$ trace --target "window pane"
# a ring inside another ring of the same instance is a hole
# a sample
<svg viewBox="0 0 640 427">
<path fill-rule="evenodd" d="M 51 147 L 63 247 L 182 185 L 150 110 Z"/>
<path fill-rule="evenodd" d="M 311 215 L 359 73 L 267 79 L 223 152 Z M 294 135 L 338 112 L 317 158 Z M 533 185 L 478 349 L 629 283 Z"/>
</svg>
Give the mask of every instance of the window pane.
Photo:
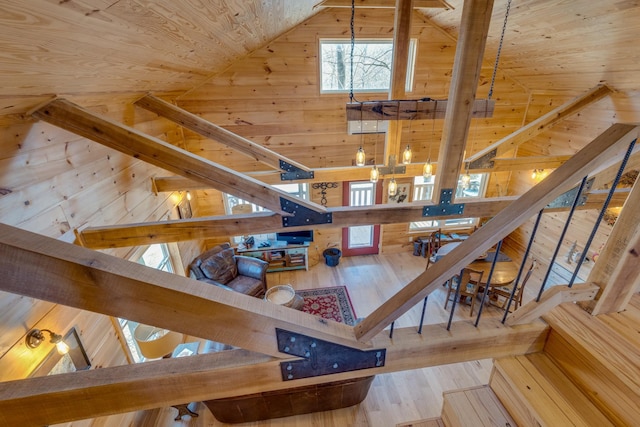
<svg viewBox="0 0 640 427">
<path fill-rule="evenodd" d="M 393 44 L 391 40 L 367 40 L 355 42 L 353 52 L 353 91 L 386 91 L 390 89 L 393 49 Z M 350 90 L 351 82 L 351 43 L 347 40 L 321 40 L 320 45 L 321 69 L 321 92 L 346 92 Z M 411 91 L 413 84 L 413 69 L 415 53 L 415 40 L 411 40 L 408 66 L 406 91 Z"/>
<path fill-rule="evenodd" d="M 373 244 L 373 232 L 374 228 L 370 224 L 365 226 L 357 226 L 349 227 L 348 231 L 349 233 L 349 248 L 367 247 L 371 247 Z"/>
</svg>

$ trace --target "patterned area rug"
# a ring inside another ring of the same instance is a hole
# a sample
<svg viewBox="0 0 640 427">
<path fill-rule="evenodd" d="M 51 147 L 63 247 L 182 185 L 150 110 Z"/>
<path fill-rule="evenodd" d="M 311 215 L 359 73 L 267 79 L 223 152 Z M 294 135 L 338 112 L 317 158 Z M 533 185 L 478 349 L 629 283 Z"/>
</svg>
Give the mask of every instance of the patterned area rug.
<svg viewBox="0 0 640 427">
<path fill-rule="evenodd" d="M 303 311 L 307 313 L 350 325 L 354 325 L 357 319 L 346 288 L 345 286 L 338 286 L 325 288 L 305 290 L 297 290 L 296 293 L 303 297 L 304 301 Z"/>
</svg>

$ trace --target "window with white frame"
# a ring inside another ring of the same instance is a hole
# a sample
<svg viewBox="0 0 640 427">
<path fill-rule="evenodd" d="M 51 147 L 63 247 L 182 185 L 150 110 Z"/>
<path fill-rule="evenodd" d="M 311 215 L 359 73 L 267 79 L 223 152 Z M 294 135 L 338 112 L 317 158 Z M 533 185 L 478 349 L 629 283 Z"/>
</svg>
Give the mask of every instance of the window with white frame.
<svg viewBox="0 0 640 427">
<path fill-rule="evenodd" d="M 454 218 L 450 219 L 439 219 L 420 221 L 410 223 L 410 231 L 415 231 L 464 227 L 469 227 L 477 225 L 479 218 Z M 483 197 L 485 193 L 488 174 L 470 174 L 471 178 L 468 185 L 465 185 L 460 177 L 457 185 L 455 198 L 476 198 Z M 414 177 L 414 189 L 413 200 L 428 200 L 432 199 L 434 182 L 434 175 L 427 179 L 422 176 Z"/>
<path fill-rule="evenodd" d="M 135 255 L 133 260 L 143 265 L 163 271 L 170 272 L 174 271 L 168 248 L 166 244 L 154 244 L 147 247 L 140 256 Z M 118 318 L 118 322 L 121 328 L 124 337 L 133 359 L 137 363 L 142 362 L 146 359 L 142 355 L 133 335 L 135 329 L 139 323 L 122 318 Z"/>
<path fill-rule="evenodd" d="M 393 43 L 391 39 L 383 40 L 359 40 L 354 43 L 353 56 L 353 92 L 369 92 L 386 91 L 390 90 L 393 50 Z M 320 39 L 320 59 L 321 93 L 340 93 L 349 92 L 351 88 L 351 41 L 344 39 L 340 40 Z M 417 41 L 413 38 L 410 42 L 405 91 L 411 93 L 413 85 L 414 69 Z"/>
<path fill-rule="evenodd" d="M 230 215 L 234 213 L 234 209 L 238 206 L 245 205 L 251 206 L 251 210 L 248 212 L 256 212 L 269 211 L 265 208 L 227 193 L 223 193 L 223 197 L 226 215 Z M 287 184 L 277 184 L 272 186 L 292 195 L 298 197 L 303 200 L 309 200 L 310 197 L 308 189 L 309 187 L 307 183 L 289 183 Z M 275 233 L 266 234 L 253 235 L 256 240 L 275 240 Z M 236 244 L 241 243 L 243 236 L 232 236 L 232 242 Z"/>
</svg>

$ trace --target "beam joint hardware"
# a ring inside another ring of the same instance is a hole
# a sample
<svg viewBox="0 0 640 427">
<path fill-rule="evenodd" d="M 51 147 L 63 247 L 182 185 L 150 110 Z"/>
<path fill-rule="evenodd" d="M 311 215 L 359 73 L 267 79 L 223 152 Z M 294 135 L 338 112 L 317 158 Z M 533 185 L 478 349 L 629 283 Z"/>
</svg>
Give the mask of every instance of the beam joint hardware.
<svg viewBox="0 0 640 427">
<path fill-rule="evenodd" d="M 283 227 L 306 226 L 320 224 L 328 224 L 332 223 L 332 213 L 322 212 L 317 212 L 294 202 L 281 197 L 280 199 L 282 211 L 293 215 L 291 216 L 283 216 L 282 221 Z"/>
<path fill-rule="evenodd" d="M 422 215 L 423 217 L 446 216 L 460 215 L 464 214 L 464 204 L 452 204 L 453 194 L 453 189 L 441 189 L 440 201 L 438 205 L 430 206 L 424 206 Z"/>
<path fill-rule="evenodd" d="M 285 381 L 372 368 L 382 367 L 385 363 L 386 349 L 360 350 L 310 337 L 297 333 L 276 328 L 278 350 L 289 355 L 301 357 L 301 360 L 280 362 L 282 378 Z"/>
<path fill-rule="evenodd" d="M 280 175 L 282 181 L 292 180 L 313 179 L 314 177 L 314 171 L 306 171 L 294 166 L 283 160 L 280 160 L 279 163 L 280 169 L 284 171 Z"/>
</svg>

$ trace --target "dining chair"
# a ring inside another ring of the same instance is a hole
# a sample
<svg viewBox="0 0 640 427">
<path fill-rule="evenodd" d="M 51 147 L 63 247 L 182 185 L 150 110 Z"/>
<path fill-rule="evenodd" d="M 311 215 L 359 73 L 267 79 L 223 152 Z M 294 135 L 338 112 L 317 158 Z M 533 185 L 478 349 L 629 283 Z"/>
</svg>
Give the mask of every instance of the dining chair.
<svg viewBox="0 0 640 427">
<path fill-rule="evenodd" d="M 475 303 L 481 284 L 481 280 L 484 273 L 483 271 L 474 270 L 469 268 L 464 268 L 462 271 L 460 276 L 455 276 L 447 282 L 448 288 L 444 307 L 446 311 L 452 292 L 455 298 L 456 290 L 459 286 L 459 288 L 460 302 L 466 301 L 470 297 L 470 316 L 472 316 Z"/>
<path fill-rule="evenodd" d="M 513 281 L 511 284 L 492 288 L 489 293 L 489 300 L 493 304 L 505 310 L 512 291 Z M 515 293 L 512 305 L 513 311 L 522 305 L 523 293 L 525 286 L 537 264 L 536 260 L 533 260 L 521 283 L 518 286 Z"/>
<path fill-rule="evenodd" d="M 429 268 L 434 261 L 434 256 L 437 251 L 441 245 L 440 229 L 432 232 L 426 237 L 427 238 L 422 240 L 423 244 L 423 255 L 427 260 L 425 270 Z"/>
</svg>

